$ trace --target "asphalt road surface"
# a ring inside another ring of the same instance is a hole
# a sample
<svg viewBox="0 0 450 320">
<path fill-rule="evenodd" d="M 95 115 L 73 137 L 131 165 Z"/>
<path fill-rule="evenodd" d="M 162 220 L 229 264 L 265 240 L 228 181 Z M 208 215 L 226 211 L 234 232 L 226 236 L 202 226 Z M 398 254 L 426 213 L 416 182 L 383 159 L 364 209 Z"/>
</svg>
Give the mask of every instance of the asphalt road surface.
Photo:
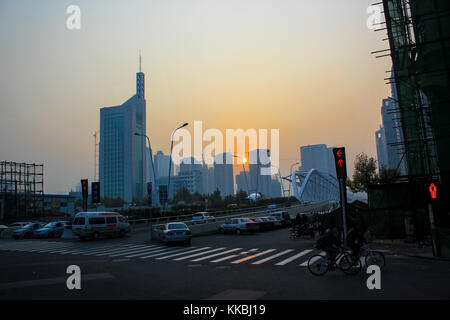
<svg viewBox="0 0 450 320">
<path fill-rule="evenodd" d="M 450 299 L 450 262 L 415 258 L 392 254 L 386 249 L 386 266 L 381 272 L 381 290 L 368 290 L 366 282 L 369 275 L 364 267 L 357 276 L 348 276 L 338 269 L 321 277 L 312 276 L 305 264 L 308 258 L 319 251 L 313 248 L 313 240 L 305 238 L 298 240 L 289 239 L 289 229 L 282 229 L 251 235 L 220 234 L 193 238 L 191 246 L 165 245 L 149 241 L 148 231 L 142 230 L 124 238 L 101 239 L 96 241 L 30 240 L 0 240 L 0 299 L 129 299 L 244 300 L 263 299 L 286 300 L 309 299 Z M 66 272 L 69 265 L 78 265 L 81 270 L 81 289 L 68 290 L 66 281 L 69 276 Z"/>
</svg>

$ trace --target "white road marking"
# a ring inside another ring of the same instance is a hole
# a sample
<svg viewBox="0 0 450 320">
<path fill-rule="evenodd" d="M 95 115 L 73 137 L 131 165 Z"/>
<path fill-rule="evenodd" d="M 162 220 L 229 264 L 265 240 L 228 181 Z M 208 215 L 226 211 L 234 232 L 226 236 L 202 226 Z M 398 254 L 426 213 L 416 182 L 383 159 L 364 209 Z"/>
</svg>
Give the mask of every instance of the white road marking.
<svg viewBox="0 0 450 320">
<path fill-rule="evenodd" d="M 156 251 L 150 255 L 145 255 L 147 256 L 140 257 L 140 259 L 145 259 L 158 256 L 165 255 L 171 253 L 179 252 L 183 252 L 188 250 L 192 248 L 185 248 L 181 249 L 177 248 L 179 249 L 168 249 L 160 250 Z M 156 253 L 156 252 L 160 251 L 158 252 L 160 253 Z"/>
<path fill-rule="evenodd" d="M 146 255 L 150 253 L 154 253 L 164 251 L 170 251 L 180 248 L 178 247 L 171 248 L 159 246 L 158 247 L 149 249 L 149 250 L 139 253 L 131 255 L 128 255 L 125 257 L 130 258 L 138 257 Z"/>
<path fill-rule="evenodd" d="M 221 247 L 221 248 L 214 249 L 198 253 L 182 257 L 174 259 L 174 261 L 179 261 L 187 259 L 198 256 L 214 252 L 221 250 L 226 249 L 225 247 Z"/>
<path fill-rule="evenodd" d="M 242 250 L 242 248 L 236 248 L 234 249 L 233 249 L 218 253 L 204 257 L 198 258 L 190 261 L 195 262 L 196 262 L 204 260 L 218 256 L 226 254 L 240 250 Z"/>
<path fill-rule="evenodd" d="M 233 264 L 238 264 L 255 258 L 259 256 L 261 256 L 271 252 L 276 251 L 276 249 L 269 249 L 267 250 L 254 255 L 248 256 L 238 260 L 230 262 Z"/>
<path fill-rule="evenodd" d="M 110 255 L 110 257 L 115 257 L 124 255 L 133 254 L 145 251 L 146 252 L 148 252 L 149 249 L 154 249 L 159 248 L 159 246 L 153 245 L 149 246 L 146 246 L 142 248 L 137 249 L 133 249 L 125 252 L 113 254 L 114 255 Z"/>
<path fill-rule="evenodd" d="M 179 256 L 184 254 L 196 252 L 203 250 L 210 249 L 210 247 L 202 247 L 204 248 L 200 248 L 179 253 L 169 255 L 169 256 L 158 257 L 157 260 L 162 260 L 170 258 L 175 256 Z"/>
<path fill-rule="evenodd" d="M 252 263 L 258 265 L 266 262 L 288 253 L 294 251 L 294 249 L 288 249 L 286 250 L 276 254 L 263 259 Z"/>
<path fill-rule="evenodd" d="M 95 254 L 97 256 L 101 256 L 110 255 L 118 253 L 129 252 L 130 250 L 139 249 L 140 249 L 146 246 L 147 245 L 135 245 L 125 248 L 118 248 Z"/>
<path fill-rule="evenodd" d="M 284 260 L 274 265 L 281 266 L 285 265 L 309 253 L 313 250 L 310 249 L 306 249 L 308 250 L 304 250 L 299 253 Z"/>
<path fill-rule="evenodd" d="M 307 260 L 300 264 L 299 265 L 303 267 L 307 267 L 309 259 L 307 259 Z M 311 259 L 311 264 L 312 264 L 317 261 L 317 260 L 321 258 L 320 257 L 316 257 L 318 258 Z M 318 253 L 318 255 L 325 256 L 326 256 L 326 252 L 322 251 Z"/>
</svg>

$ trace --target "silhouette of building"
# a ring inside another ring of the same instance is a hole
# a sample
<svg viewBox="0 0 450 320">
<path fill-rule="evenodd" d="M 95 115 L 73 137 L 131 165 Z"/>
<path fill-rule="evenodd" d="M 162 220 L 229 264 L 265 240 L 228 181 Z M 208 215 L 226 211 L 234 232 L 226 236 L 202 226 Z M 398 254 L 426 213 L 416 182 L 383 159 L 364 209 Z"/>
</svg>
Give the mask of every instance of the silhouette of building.
<svg viewBox="0 0 450 320">
<path fill-rule="evenodd" d="M 224 154 L 219 154 L 215 156 L 214 161 L 214 177 L 215 189 L 219 189 L 221 196 L 224 197 L 228 195 L 234 195 L 234 187 L 233 164 L 233 159 L 232 154 L 228 153 L 222 153 Z"/>
<path fill-rule="evenodd" d="M 128 202 L 146 197 L 147 194 L 146 189 L 146 138 L 141 136 L 136 136 L 135 133 L 146 135 L 146 105 L 144 85 L 144 74 L 140 70 L 136 75 L 136 94 L 121 105 L 117 106 L 101 108 L 100 115 L 99 169 L 101 186 L 101 193 L 102 197 L 113 198 L 121 198 Z"/>
<path fill-rule="evenodd" d="M 308 171 L 312 169 L 315 169 L 323 173 L 327 173 L 333 176 L 336 176 L 336 174 L 333 155 L 332 151 L 332 147 L 329 147 L 325 144 L 319 144 L 315 145 L 301 146 L 300 149 L 301 165 L 302 171 Z"/>
</svg>

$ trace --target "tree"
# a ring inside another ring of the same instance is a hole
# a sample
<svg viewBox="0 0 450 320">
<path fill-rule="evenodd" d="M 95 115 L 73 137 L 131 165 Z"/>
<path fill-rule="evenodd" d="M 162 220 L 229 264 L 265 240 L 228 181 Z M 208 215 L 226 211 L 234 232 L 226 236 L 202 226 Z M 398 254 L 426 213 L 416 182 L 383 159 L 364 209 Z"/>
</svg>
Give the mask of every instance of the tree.
<svg viewBox="0 0 450 320">
<path fill-rule="evenodd" d="M 173 201 L 175 203 L 182 201 L 187 204 L 190 204 L 192 201 L 192 196 L 190 192 L 187 188 L 183 188 L 174 196 Z"/>
<path fill-rule="evenodd" d="M 364 191 L 365 192 L 368 192 L 368 187 L 378 182 L 378 176 L 376 170 L 376 160 L 372 157 L 369 158 L 365 153 L 360 153 L 362 154 L 357 155 L 355 161 L 355 170 L 353 174 L 353 179 L 348 181 L 349 187 L 353 193 Z"/>
<path fill-rule="evenodd" d="M 219 189 L 217 188 L 214 192 L 214 193 L 208 196 L 208 205 L 211 207 L 216 208 L 221 207 L 223 206 L 223 202 Z"/>
<path fill-rule="evenodd" d="M 400 173 L 397 169 L 393 168 L 386 168 L 383 166 L 380 171 L 378 179 L 378 182 L 381 184 L 389 184 L 394 182 L 399 178 L 400 174 Z"/>
<path fill-rule="evenodd" d="M 240 204 L 248 202 L 248 198 L 247 200 L 248 195 L 247 192 L 241 189 L 240 189 L 238 193 L 236 195 L 236 200 L 238 204 Z"/>
</svg>

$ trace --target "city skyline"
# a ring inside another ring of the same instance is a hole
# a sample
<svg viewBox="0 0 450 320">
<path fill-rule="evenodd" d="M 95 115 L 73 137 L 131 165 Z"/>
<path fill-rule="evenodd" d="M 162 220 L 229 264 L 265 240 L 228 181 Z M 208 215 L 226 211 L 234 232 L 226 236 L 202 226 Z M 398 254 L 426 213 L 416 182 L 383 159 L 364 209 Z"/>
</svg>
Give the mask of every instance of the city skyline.
<svg viewBox="0 0 450 320">
<path fill-rule="evenodd" d="M 92 179 L 94 168 L 92 132 L 99 130 L 98 106 L 112 105 L 125 100 L 133 88 L 133 73 L 137 68 L 137 56 L 140 49 L 143 57 L 142 70 L 148 75 L 145 87 L 150 108 L 147 117 L 147 131 L 154 149 L 169 153 L 171 131 L 181 122 L 203 121 L 205 128 L 216 128 L 224 132 L 226 128 L 280 128 L 280 161 L 282 175 L 287 174 L 292 163 L 298 161 L 298 146 L 321 143 L 347 147 L 349 161 L 353 162 L 355 155 L 362 152 L 376 157 L 376 147 L 373 134 L 380 124 L 379 100 L 388 95 L 389 87 L 384 83 L 385 71 L 392 67 L 389 59 L 376 59 L 370 52 L 381 47 L 381 37 L 366 27 L 368 1 L 353 1 L 348 6 L 329 1 L 318 4 L 287 1 L 281 7 L 278 2 L 268 0 L 255 2 L 224 1 L 158 2 L 135 1 L 135 6 L 116 3 L 78 1 L 83 15 L 81 30 L 71 31 L 65 27 L 67 5 L 43 1 L 38 4 L 2 3 L 0 37 L 6 45 L 0 54 L 2 70 L 0 107 L 5 120 L 0 127 L 0 145 L 9 160 L 43 163 L 45 172 L 45 191 L 51 193 L 66 193 L 83 177 Z M 310 16 L 319 11 L 328 24 L 316 22 Z M 11 19 L 19 11 L 23 20 Z"/>
</svg>

